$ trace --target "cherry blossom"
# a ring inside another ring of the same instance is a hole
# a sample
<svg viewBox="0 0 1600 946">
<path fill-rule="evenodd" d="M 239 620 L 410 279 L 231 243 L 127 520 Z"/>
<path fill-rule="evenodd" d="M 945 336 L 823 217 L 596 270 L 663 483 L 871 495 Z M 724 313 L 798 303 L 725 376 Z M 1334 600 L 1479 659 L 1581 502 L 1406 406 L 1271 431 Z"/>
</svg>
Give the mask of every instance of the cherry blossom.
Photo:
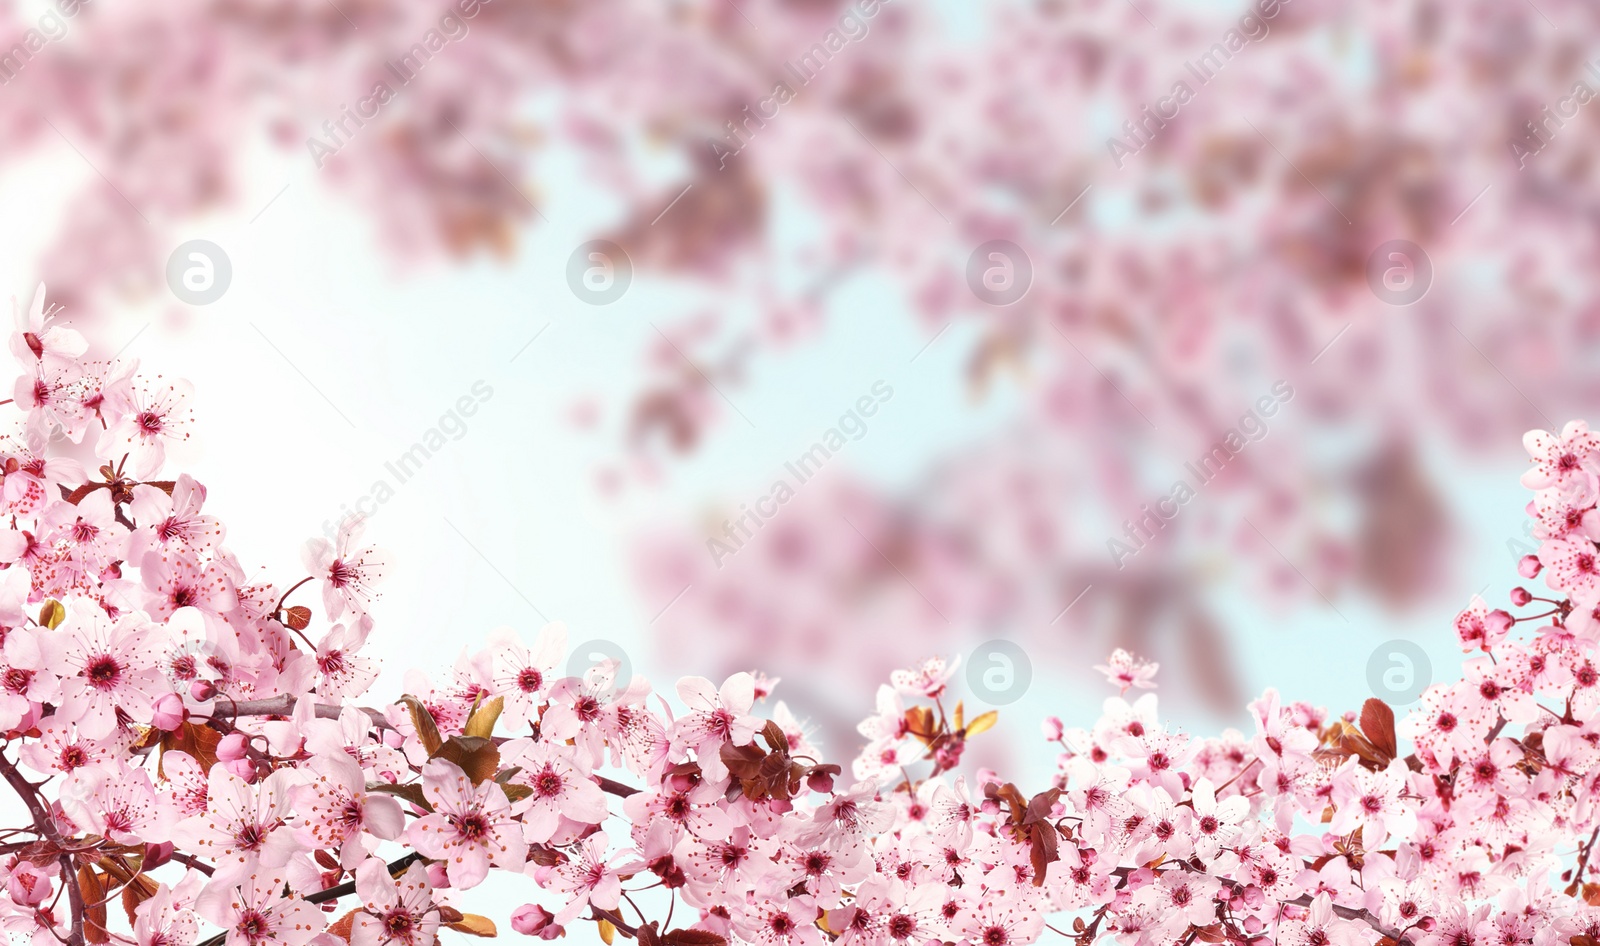
<svg viewBox="0 0 1600 946">
<path fill-rule="evenodd" d="M 426 869 L 419 864 L 410 864 L 400 877 L 393 877 L 382 859 L 372 858 L 362 862 L 356 870 L 356 886 L 363 908 L 352 926 L 351 946 L 433 946 L 440 923 L 440 912 L 433 899 Z"/>
<path fill-rule="evenodd" d="M 412 822 L 407 831 L 408 841 L 422 854 L 445 862 L 452 887 L 471 887 L 485 879 L 491 866 L 514 867 L 524 862 L 527 848 L 521 828 L 512 818 L 511 805 L 502 788 L 492 781 L 476 786 L 457 765 L 442 759 L 435 759 L 425 766 L 423 786 L 434 812 Z"/>
</svg>

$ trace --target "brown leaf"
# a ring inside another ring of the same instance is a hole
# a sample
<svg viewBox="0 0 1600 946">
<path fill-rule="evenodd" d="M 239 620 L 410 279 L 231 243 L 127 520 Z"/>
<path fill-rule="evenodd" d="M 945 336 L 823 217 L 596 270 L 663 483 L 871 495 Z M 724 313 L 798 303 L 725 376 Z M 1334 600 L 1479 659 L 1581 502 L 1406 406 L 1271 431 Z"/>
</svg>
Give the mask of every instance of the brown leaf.
<svg viewBox="0 0 1600 946">
<path fill-rule="evenodd" d="M 1360 718 L 1360 727 L 1363 734 L 1376 752 L 1384 767 L 1398 755 L 1395 727 L 1395 717 L 1392 709 L 1381 700 L 1376 698 L 1369 698 L 1364 703 Z"/>
<path fill-rule="evenodd" d="M 408 694 L 401 697 L 399 701 L 406 706 L 417 734 L 431 758 L 443 743 L 443 739 L 431 713 L 422 702 L 415 697 Z"/>
<path fill-rule="evenodd" d="M 431 758 L 444 759 L 458 765 L 475 784 L 494 778 L 499 766 L 499 750 L 490 739 L 478 736 L 452 736 L 431 753 Z"/>
<path fill-rule="evenodd" d="M 612 946 L 616 930 L 612 923 L 601 918 L 597 923 L 599 934 L 603 942 L 608 946 Z"/>
<path fill-rule="evenodd" d="M 434 810 L 427 800 L 421 785 L 415 783 L 401 785 L 383 782 L 368 783 L 367 791 L 392 795 L 403 799 L 430 813 Z"/>
<path fill-rule="evenodd" d="M 136 910 L 139 905 L 153 896 L 157 891 L 160 885 L 146 874 L 141 873 L 134 878 L 122 890 L 122 901 L 128 921 L 131 925 L 136 920 Z"/>
<path fill-rule="evenodd" d="M 204 772 L 208 772 L 217 761 L 217 747 L 223 735 L 206 725 L 185 721 L 175 730 L 161 734 L 162 751 L 174 750 L 183 751 L 194 758 Z M 158 760 L 158 774 L 165 778 L 164 773 L 160 768 Z"/>
<path fill-rule="evenodd" d="M 290 606 L 285 611 L 285 624 L 293 630 L 302 631 L 309 625 L 313 613 L 309 607 L 301 605 Z"/>
<path fill-rule="evenodd" d="M 104 902 L 107 892 L 102 876 L 97 874 L 91 866 L 83 866 L 77 870 L 77 882 L 85 908 L 84 913 L 84 935 L 87 942 L 93 944 L 104 944 L 109 942 L 108 921 L 108 908 Z"/>
<path fill-rule="evenodd" d="M 460 920 L 447 924 L 448 928 L 470 935 L 487 938 L 497 937 L 497 929 L 493 921 L 486 917 L 468 913 L 464 913 Z"/>
<path fill-rule="evenodd" d="M 1600 905 L 1600 884 L 1584 883 L 1582 886 L 1582 897 L 1585 902 L 1590 905 Z"/>
</svg>

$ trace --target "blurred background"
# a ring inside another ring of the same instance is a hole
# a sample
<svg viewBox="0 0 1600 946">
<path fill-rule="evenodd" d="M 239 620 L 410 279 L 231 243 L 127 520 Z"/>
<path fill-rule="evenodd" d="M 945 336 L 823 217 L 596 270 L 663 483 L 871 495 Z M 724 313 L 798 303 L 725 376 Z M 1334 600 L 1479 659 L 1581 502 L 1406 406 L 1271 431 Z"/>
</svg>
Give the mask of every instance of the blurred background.
<svg viewBox="0 0 1600 946">
<path fill-rule="evenodd" d="M 195 382 L 200 433 L 177 461 L 205 484 L 240 559 L 284 583 L 300 578 L 299 547 L 357 508 L 372 514 L 366 537 L 396 554 L 372 645 L 387 666 L 374 698 L 397 693 L 410 666 L 439 678 L 493 627 L 563 621 L 592 654 L 614 648 L 652 681 L 762 669 L 832 757 L 849 759 L 878 681 L 930 654 L 963 658 L 954 687 L 972 705 L 1002 705 L 1002 726 L 968 760 L 1041 779 L 1054 767 L 1036 725 L 1046 713 L 1088 726 L 1111 690 L 1091 668 L 1120 646 L 1161 664 L 1163 716 L 1204 735 L 1247 723 L 1244 702 L 1268 686 L 1343 712 L 1374 693 L 1398 704 L 1459 666 L 1450 620 L 1478 592 L 1502 604 L 1526 539 L 1520 434 L 1600 412 L 1595 163 L 1600 9 L 1572 0 L 1198 2 L 1194 0 L 586 0 L 177 0 L 161 3 L 6 3 L 0 41 L 0 283 L 25 300 L 40 279 L 98 349 Z"/>
</svg>

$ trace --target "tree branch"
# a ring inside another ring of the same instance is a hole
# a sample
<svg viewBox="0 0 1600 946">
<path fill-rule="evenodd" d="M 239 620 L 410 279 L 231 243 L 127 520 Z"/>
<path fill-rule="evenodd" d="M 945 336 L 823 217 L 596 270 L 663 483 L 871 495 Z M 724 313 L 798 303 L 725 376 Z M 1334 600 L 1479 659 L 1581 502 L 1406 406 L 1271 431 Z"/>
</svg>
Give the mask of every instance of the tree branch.
<svg viewBox="0 0 1600 946">
<path fill-rule="evenodd" d="M 71 913 L 71 929 L 67 943 L 71 946 L 85 946 L 84 925 L 85 910 L 81 890 L 78 884 L 73 855 L 65 850 L 66 844 L 57 827 L 50 812 L 44 805 L 34 785 L 27 780 L 11 761 L 0 754 L 0 773 L 16 792 L 28 809 L 38 832 L 61 851 L 58 860 L 62 873 L 62 883 L 68 895 Z"/>
<path fill-rule="evenodd" d="M 297 700 L 292 694 L 282 694 L 277 696 L 263 699 L 243 701 L 227 701 L 219 699 L 213 709 L 212 718 L 230 719 L 261 716 L 291 716 Z M 345 707 L 337 705 L 317 703 L 315 707 L 315 717 L 323 719 L 338 719 Z M 380 710 L 367 707 L 357 707 L 371 719 L 380 730 L 390 730 L 395 729 Z"/>
<path fill-rule="evenodd" d="M 602 776 L 595 776 L 596 780 L 603 791 L 624 798 L 639 793 L 641 790 Z"/>
<path fill-rule="evenodd" d="M 1331 904 L 1334 914 L 1344 919 L 1363 922 L 1390 939 L 1398 943 L 1403 932 L 1391 930 L 1384 926 L 1379 918 L 1364 909 L 1346 907 L 1336 904 Z M 1313 898 L 1308 895 L 1303 895 L 1292 900 L 1281 901 L 1282 903 L 1295 905 L 1308 908 L 1312 903 Z"/>
</svg>

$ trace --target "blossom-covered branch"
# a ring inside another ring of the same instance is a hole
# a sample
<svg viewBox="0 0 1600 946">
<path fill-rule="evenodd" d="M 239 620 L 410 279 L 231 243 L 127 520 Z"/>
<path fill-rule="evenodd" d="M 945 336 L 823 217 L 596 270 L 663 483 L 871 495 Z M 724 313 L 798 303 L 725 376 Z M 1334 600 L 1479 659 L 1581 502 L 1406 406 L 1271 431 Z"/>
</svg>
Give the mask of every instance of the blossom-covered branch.
<svg viewBox="0 0 1600 946">
<path fill-rule="evenodd" d="M 1197 738 L 1160 719 L 1153 692 L 1157 668 L 1119 650 L 1101 670 L 1119 693 L 1085 729 L 1047 718 L 1042 731 L 1060 761 L 1052 782 L 1032 787 L 964 763 L 967 744 L 999 723 L 995 711 L 971 714 L 948 688 L 957 665 L 935 657 L 890 676 L 848 765 L 830 762 L 782 701 L 760 715 L 778 681 L 755 672 L 680 680 L 668 695 L 606 661 L 579 677 L 559 676 L 568 648 L 559 623 L 528 636 L 503 627 L 460 656 L 441 680 L 415 672 L 391 702 L 362 706 L 379 668 L 364 652 L 387 559 L 349 521 L 334 541 L 313 538 L 283 582 L 244 573 L 191 476 L 162 479 L 167 445 L 189 435 L 188 386 L 122 364 L 85 361 L 83 339 L 45 307 L 42 293 L 18 317 L 10 349 L 22 367 L 9 428 L 0 433 L 0 634 L 0 773 L 31 814 L 28 823 L 0 828 L 0 926 L 44 944 L 129 943 L 139 946 L 431 946 L 441 928 L 495 936 L 494 922 L 467 909 L 491 871 L 520 878 L 527 902 L 510 917 L 514 931 L 550 940 L 582 924 L 650 946 L 932 946 L 1019 946 L 1047 936 L 1139 946 L 1227 942 L 1236 946 L 1591 946 L 1600 941 L 1600 886 L 1591 879 L 1600 814 L 1600 677 L 1592 658 L 1600 630 L 1600 439 L 1580 424 L 1527 436 L 1539 549 L 1520 564 L 1525 580 L 1544 575 L 1548 594 L 1517 587 L 1504 610 L 1476 600 L 1454 623 L 1469 659 L 1460 679 L 1431 687 L 1405 720 L 1376 698 L 1339 717 L 1269 691 L 1250 706 L 1255 732 Z M 72 443 L 93 448 L 96 473 L 70 458 Z"/>
</svg>

